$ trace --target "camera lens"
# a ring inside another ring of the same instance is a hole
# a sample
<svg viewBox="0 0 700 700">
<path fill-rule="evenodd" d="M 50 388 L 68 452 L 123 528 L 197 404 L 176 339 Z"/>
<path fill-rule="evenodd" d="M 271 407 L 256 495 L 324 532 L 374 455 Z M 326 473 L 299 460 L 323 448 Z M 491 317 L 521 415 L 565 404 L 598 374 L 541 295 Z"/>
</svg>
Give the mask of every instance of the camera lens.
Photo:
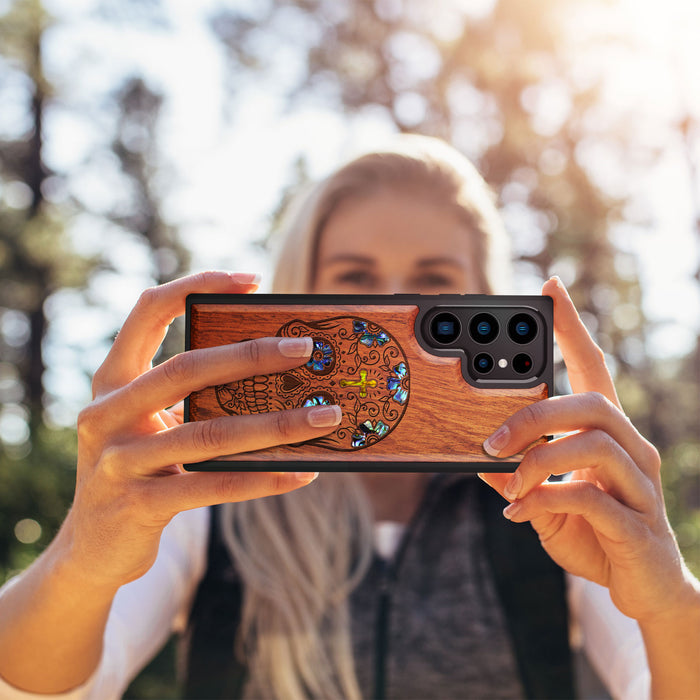
<svg viewBox="0 0 700 700">
<path fill-rule="evenodd" d="M 471 319 L 469 327 L 471 337 L 477 342 L 483 344 L 489 343 L 495 339 L 499 331 L 498 323 L 495 317 L 487 313 L 479 313 Z"/>
<path fill-rule="evenodd" d="M 434 339 L 441 344 L 449 344 L 455 341 L 460 334 L 461 330 L 461 325 L 458 318 L 452 313 L 444 312 L 436 315 L 431 322 L 431 332 Z"/>
<path fill-rule="evenodd" d="M 533 363 L 532 358 L 528 355 L 524 353 L 520 353 L 514 357 L 512 362 L 512 366 L 515 371 L 520 374 L 526 374 L 531 371 L 533 367 Z"/>
<path fill-rule="evenodd" d="M 473 364 L 475 371 L 481 374 L 485 374 L 489 372 L 493 369 L 494 365 L 494 361 L 491 355 L 487 353 L 481 353 L 476 355 L 474 359 Z"/>
<path fill-rule="evenodd" d="M 537 334 L 538 328 L 537 323 L 533 317 L 525 313 L 521 313 L 513 316 L 510 320 L 508 326 L 508 332 L 511 339 L 515 342 L 521 344 L 525 344 L 531 342 Z"/>
</svg>

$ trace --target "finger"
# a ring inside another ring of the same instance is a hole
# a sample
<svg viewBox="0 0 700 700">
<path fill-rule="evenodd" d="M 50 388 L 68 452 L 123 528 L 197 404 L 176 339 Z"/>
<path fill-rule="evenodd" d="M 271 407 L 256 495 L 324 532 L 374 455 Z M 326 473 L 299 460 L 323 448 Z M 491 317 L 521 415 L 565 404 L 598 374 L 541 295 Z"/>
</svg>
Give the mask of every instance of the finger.
<svg viewBox="0 0 700 700">
<path fill-rule="evenodd" d="M 523 498 L 552 474 L 563 474 L 571 471 L 586 470 L 604 491 L 625 505 L 640 512 L 644 512 L 653 507 L 655 500 L 652 485 L 629 456 L 609 434 L 598 429 L 593 429 L 567 436 L 533 448 L 527 452 L 521 463 L 504 488 L 504 496 L 510 500 Z"/>
<path fill-rule="evenodd" d="M 601 546 L 602 537 L 586 519 L 577 515 L 573 516 L 567 513 L 553 513 L 546 510 L 536 510 L 535 505 L 530 503 L 532 509 L 529 514 L 533 516 L 528 522 L 537 533 L 544 550 L 565 570 L 575 575 L 579 575 L 599 583 L 605 586 L 609 573 L 609 562 L 606 552 Z M 514 522 L 525 521 L 524 517 L 527 513 L 522 509 L 518 512 L 520 501 L 513 508 L 509 506 L 504 509 L 504 516 Z M 571 542 L 577 543 L 572 547 Z"/>
<path fill-rule="evenodd" d="M 150 502 L 161 517 L 168 519 L 180 511 L 228 502 L 237 502 L 284 493 L 308 484 L 319 475 L 315 472 L 186 472 L 152 480 L 142 486 L 151 498 Z"/>
<path fill-rule="evenodd" d="M 297 443 L 327 435 L 342 419 L 340 406 L 332 405 L 295 409 L 266 413 L 236 416 L 225 416 L 213 419 L 188 423 L 147 436 L 113 447 L 103 462 L 103 468 L 114 471 L 124 470 L 124 465 L 133 465 L 133 472 L 148 475 L 160 472 L 173 464 L 194 463 L 229 455 L 258 450 L 282 444 Z M 237 466 L 232 462 L 232 470 Z"/>
<path fill-rule="evenodd" d="M 212 386 L 235 381 L 261 374 L 271 374 L 297 367 L 310 357 L 313 349 L 313 338 L 261 338 L 228 345 L 192 350 L 175 356 L 143 374 L 123 388 L 112 393 L 105 402 L 104 407 L 116 421 L 120 415 L 125 422 L 132 421 L 135 410 L 142 415 L 150 415 L 179 401 L 193 392 Z"/>
<path fill-rule="evenodd" d="M 599 429 L 609 434 L 642 470 L 647 476 L 652 477 L 658 472 L 659 464 L 658 452 L 645 440 L 622 412 L 601 394 L 593 392 L 551 398 L 531 404 L 519 410 L 506 420 L 503 425 L 484 442 L 484 450 L 492 456 L 504 457 L 516 454 L 541 437 L 547 435 L 561 434 L 582 430 Z"/>
<path fill-rule="evenodd" d="M 603 352 L 591 337 L 572 302 L 566 289 L 558 276 L 547 281 L 542 288 L 542 294 L 552 297 L 554 304 L 554 332 L 565 363 L 572 390 L 576 393 L 595 391 L 602 394 L 619 407 L 620 403 L 609 371 L 606 365 Z"/>
<path fill-rule="evenodd" d="M 170 428 L 181 424 L 184 422 L 183 413 L 183 402 L 179 402 L 177 406 L 167 410 L 160 411 L 159 416 L 165 427 Z"/>
<path fill-rule="evenodd" d="M 171 420 L 168 421 L 168 425 L 175 426 L 173 425 L 178 425 L 184 422 L 184 401 L 179 401 L 165 412 L 170 416 Z"/>
<path fill-rule="evenodd" d="M 515 522 L 531 521 L 544 543 L 557 533 L 553 530 L 548 531 L 544 524 L 552 522 L 548 515 L 577 515 L 585 519 L 597 533 L 601 545 L 605 548 L 607 539 L 611 543 L 629 542 L 638 535 L 634 512 L 590 482 L 586 481 L 571 481 L 567 482 L 543 484 L 523 498 L 516 501 L 504 509 L 504 516 Z"/>
<path fill-rule="evenodd" d="M 249 292 L 257 288 L 257 274 L 217 272 L 200 273 L 179 279 L 144 291 L 126 320 L 103 364 L 97 371 L 93 380 L 93 395 L 98 396 L 126 384 L 150 368 L 152 359 L 161 344 L 171 322 L 185 312 L 185 298 L 192 293 L 226 293 Z"/>
</svg>

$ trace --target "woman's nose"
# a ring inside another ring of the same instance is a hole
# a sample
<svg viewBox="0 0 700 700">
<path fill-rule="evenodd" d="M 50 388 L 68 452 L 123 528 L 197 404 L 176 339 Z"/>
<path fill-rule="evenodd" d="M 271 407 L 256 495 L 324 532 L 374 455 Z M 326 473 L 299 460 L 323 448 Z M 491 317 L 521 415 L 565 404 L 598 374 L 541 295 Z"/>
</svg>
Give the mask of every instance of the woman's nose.
<svg viewBox="0 0 700 700">
<path fill-rule="evenodd" d="M 416 291 L 411 285 L 409 280 L 405 279 L 399 275 L 388 277 L 379 281 L 376 293 L 381 294 L 391 294 L 412 293 Z"/>
</svg>

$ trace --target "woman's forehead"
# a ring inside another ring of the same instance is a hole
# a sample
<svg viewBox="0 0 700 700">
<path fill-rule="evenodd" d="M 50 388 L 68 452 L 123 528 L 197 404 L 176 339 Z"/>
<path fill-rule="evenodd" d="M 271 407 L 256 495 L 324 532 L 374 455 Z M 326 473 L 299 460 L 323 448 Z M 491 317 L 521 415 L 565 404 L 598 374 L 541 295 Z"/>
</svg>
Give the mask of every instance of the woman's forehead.
<svg viewBox="0 0 700 700">
<path fill-rule="evenodd" d="M 439 205 L 427 197 L 411 196 L 407 193 L 384 191 L 374 195 L 349 199 L 339 204 L 327 221 L 319 240 L 319 254 L 324 260 L 341 259 L 351 262 L 353 258 L 375 259 L 381 255 L 397 258 L 413 257 L 425 265 L 449 261 L 469 250 L 469 232 L 454 210 Z"/>
</svg>

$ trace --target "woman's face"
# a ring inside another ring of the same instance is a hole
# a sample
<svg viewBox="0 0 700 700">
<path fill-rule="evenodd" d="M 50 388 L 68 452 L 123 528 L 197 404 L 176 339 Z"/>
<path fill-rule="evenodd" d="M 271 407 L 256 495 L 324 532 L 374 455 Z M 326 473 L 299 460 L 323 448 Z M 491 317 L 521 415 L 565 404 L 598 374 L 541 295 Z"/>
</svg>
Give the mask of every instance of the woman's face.
<svg viewBox="0 0 700 700">
<path fill-rule="evenodd" d="M 470 232 L 454 213 L 411 191 L 386 190 L 366 197 L 348 199 L 340 204 L 330 217 L 320 236 L 317 273 L 313 291 L 317 293 L 480 293 L 485 291 L 477 287 L 476 263 L 471 244 Z"/>
</svg>

